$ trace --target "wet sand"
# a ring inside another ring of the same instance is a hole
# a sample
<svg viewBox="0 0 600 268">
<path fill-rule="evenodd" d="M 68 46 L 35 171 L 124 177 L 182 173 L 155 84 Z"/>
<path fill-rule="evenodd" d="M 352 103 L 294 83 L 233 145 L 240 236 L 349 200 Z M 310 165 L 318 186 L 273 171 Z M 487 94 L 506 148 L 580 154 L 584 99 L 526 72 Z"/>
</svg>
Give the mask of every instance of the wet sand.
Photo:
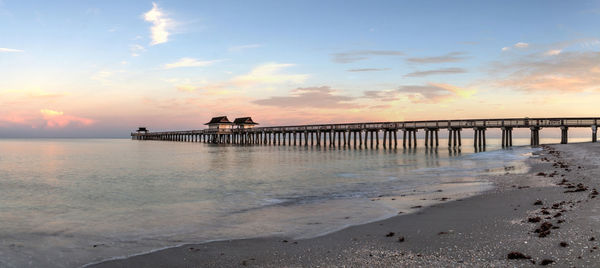
<svg viewBox="0 0 600 268">
<path fill-rule="evenodd" d="M 90 267 L 336 267 L 340 266 L 369 267 L 433 266 L 437 267 L 524 266 L 554 265 L 561 267 L 597 267 L 600 263 L 600 199 L 595 189 L 600 189 L 600 143 L 582 143 L 578 144 L 543 146 L 544 150 L 528 160 L 531 167 L 530 173 L 520 175 L 508 174 L 488 177 L 497 187 L 480 195 L 459 200 L 439 199 L 437 204 L 410 214 L 403 214 L 381 221 L 351 227 L 319 237 L 299 240 L 281 237 L 273 237 L 215 242 L 182 246 L 117 260 L 103 262 Z"/>
</svg>

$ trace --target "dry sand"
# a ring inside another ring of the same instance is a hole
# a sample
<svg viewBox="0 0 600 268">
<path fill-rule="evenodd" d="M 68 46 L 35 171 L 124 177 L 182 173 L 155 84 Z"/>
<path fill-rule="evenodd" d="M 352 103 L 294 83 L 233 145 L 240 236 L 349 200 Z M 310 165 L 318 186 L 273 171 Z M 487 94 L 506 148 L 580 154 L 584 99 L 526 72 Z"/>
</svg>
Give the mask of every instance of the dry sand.
<svg viewBox="0 0 600 268">
<path fill-rule="evenodd" d="M 381 221 L 352 227 L 316 238 L 297 240 L 275 237 L 215 242 L 177 247 L 119 260 L 103 262 L 92 267 L 341 267 L 500 267 L 533 266 L 548 264 L 560 267 L 600 267 L 600 198 L 594 189 L 600 189 L 600 179 L 595 175 L 600 174 L 600 144 L 582 143 L 578 144 L 543 146 L 544 150 L 529 160 L 532 168 L 528 174 L 495 176 L 489 177 L 498 187 L 481 195 L 459 200 L 445 200 L 412 214 L 402 215 Z M 510 252 L 523 259 L 508 259 Z"/>
</svg>

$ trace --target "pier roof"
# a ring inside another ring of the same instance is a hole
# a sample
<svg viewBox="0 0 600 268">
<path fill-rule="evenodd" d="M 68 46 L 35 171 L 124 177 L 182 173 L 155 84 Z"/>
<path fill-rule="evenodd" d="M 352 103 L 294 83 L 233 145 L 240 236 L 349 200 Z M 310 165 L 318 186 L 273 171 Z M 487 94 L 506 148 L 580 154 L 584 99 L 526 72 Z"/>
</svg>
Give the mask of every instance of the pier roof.
<svg viewBox="0 0 600 268">
<path fill-rule="evenodd" d="M 239 117 L 241 118 L 236 118 L 233 123 L 236 124 L 243 124 L 258 125 L 258 123 L 254 122 L 251 117 Z"/>
<path fill-rule="evenodd" d="M 204 125 L 215 124 L 232 124 L 232 122 L 226 117 L 228 116 L 217 116 L 219 117 L 213 117 L 210 121 Z"/>
</svg>

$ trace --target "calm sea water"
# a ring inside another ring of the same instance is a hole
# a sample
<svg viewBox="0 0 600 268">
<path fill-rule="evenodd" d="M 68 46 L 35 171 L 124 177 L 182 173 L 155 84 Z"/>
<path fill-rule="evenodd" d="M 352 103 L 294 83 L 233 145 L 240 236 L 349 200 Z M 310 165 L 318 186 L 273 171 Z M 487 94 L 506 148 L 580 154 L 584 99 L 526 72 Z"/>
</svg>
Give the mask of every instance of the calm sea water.
<svg viewBox="0 0 600 268">
<path fill-rule="evenodd" d="M 399 211 L 410 212 L 412 206 L 429 204 L 439 197 L 459 198 L 489 189 L 491 184 L 477 177 L 482 174 L 527 171 L 523 161 L 534 150 L 528 147 L 514 147 L 509 150 L 496 150 L 500 140 L 488 139 L 488 151 L 474 154 L 471 146 L 466 143 L 461 152 L 451 151 L 444 147 L 434 150 L 421 147 L 415 150 L 328 149 L 282 146 L 219 146 L 206 144 L 151 141 L 134 141 L 123 139 L 56 139 L 22 140 L 0 140 L 0 267 L 75 267 L 95 262 L 192 242 L 274 235 L 282 235 L 296 238 L 309 237 L 337 230 L 346 226 L 363 223 L 396 215 Z M 515 144 L 526 144 L 528 139 L 515 140 Z"/>
</svg>

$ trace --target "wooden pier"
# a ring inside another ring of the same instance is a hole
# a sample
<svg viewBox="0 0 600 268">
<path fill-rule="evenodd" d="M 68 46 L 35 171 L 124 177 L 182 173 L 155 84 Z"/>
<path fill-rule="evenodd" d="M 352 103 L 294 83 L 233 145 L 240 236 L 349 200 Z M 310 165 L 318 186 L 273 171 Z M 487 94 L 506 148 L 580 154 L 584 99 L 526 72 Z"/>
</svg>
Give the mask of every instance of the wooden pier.
<svg viewBox="0 0 600 268">
<path fill-rule="evenodd" d="M 236 128 L 226 117 L 214 117 L 208 124 L 210 129 L 179 131 L 150 132 L 145 128 L 141 128 L 130 134 L 133 140 L 151 140 L 212 143 L 217 144 L 264 145 L 307 146 L 351 147 L 358 148 L 380 148 L 380 140 L 383 148 L 398 148 L 398 135 L 402 137 L 402 147 L 409 148 L 417 147 L 417 131 L 425 131 L 424 147 L 439 147 L 439 141 L 438 134 L 440 130 L 448 130 L 448 148 L 458 148 L 462 146 L 461 130 L 466 129 L 474 129 L 474 147 L 479 148 L 486 148 L 486 130 L 491 129 L 500 129 L 502 133 L 502 147 L 512 147 L 512 133 L 515 128 L 530 128 L 531 136 L 530 145 L 535 146 L 540 144 L 540 129 L 545 128 L 561 128 L 561 143 L 566 144 L 568 140 L 568 128 L 590 128 L 592 132 L 591 142 L 597 142 L 597 123 L 600 118 L 519 118 L 497 119 L 443 120 L 392 122 L 378 122 L 331 124 L 260 127 L 254 127 L 255 123 L 249 117 L 236 119 L 236 121 L 248 121 L 246 125 L 240 125 Z"/>
</svg>

